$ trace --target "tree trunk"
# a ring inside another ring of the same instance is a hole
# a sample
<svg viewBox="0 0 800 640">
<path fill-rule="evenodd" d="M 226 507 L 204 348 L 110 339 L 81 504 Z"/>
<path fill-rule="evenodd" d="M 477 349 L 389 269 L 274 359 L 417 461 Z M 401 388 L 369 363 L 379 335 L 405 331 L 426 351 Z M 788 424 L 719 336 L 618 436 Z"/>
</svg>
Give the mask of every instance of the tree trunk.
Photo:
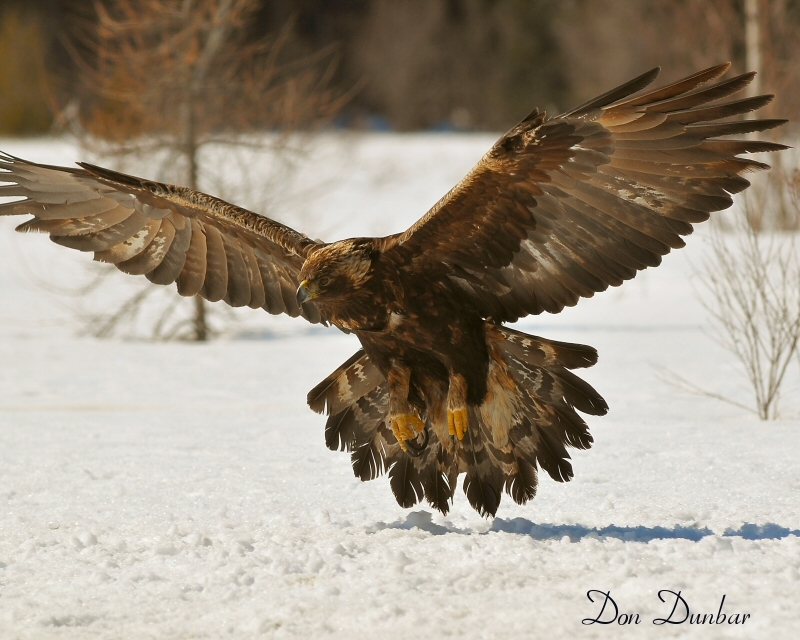
<svg viewBox="0 0 800 640">
<path fill-rule="evenodd" d="M 753 96 L 760 95 L 761 91 L 762 62 L 760 18 L 761 9 L 760 4 L 761 0 L 745 0 L 745 33 L 746 61 L 747 71 L 755 71 L 757 74 L 752 82 L 748 86 L 747 91 L 749 96 Z M 754 111 L 747 115 L 750 119 L 756 117 Z"/>
<path fill-rule="evenodd" d="M 194 190 L 198 190 L 198 150 L 195 114 L 195 97 L 192 84 L 187 89 L 187 98 L 184 108 L 185 132 L 183 151 L 187 165 L 187 186 Z M 194 341 L 208 341 L 208 328 L 206 322 L 206 315 L 205 302 L 202 297 L 196 294 L 195 299 L 193 326 L 194 324 Z"/>
<path fill-rule="evenodd" d="M 194 317 L 195 341 L 205 341 L 208 339 L 206 322 L 205 305 L 204 299 L 197 294 L 194 299 L 195 301 L 195 313 Z"/>
<path fill-rule="evenodd" d="M 231 8 L 232 0 L 220 0 L 216 14 L 216 25 L 209 34 L 202 52 L 202 56 L 190 75 L 186 89 L 184 153 L 188 164 L 188 186 L 194 190 L 198 190 L 199 142 L 199 133 L 197 129 L 196 108 L 200 95 L 200 90 L 205 82 L 208 69 L 210 63 L 224 42 L 228 30 L 227 15 Z M 205 301 L 199 296 L 195 296 L 195 304 L 194 325 L 196 341 L 208 341 L 208 328 L 206 322 Z M 190 14 L 192 7 L 192 0 L 186 0 L 183 7 L 186 15 Z"/>
</svg>

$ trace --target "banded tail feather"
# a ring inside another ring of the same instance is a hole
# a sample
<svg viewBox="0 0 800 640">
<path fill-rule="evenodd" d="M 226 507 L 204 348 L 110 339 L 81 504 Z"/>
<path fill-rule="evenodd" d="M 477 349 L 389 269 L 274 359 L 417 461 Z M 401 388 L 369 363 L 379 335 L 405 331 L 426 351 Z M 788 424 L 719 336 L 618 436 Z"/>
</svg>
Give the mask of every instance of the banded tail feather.
<svg viewBox="0 0 800 640">
<path fill-rule="evenodd" d="M 462 441 L 448 434 L 443 404 L 447 389 L 433 380 L 412 381 L 420 415 L 426 424 L 427 444 L 419 451 L 403 451 L 388 424 L 389 390 L 382 373 L 361 349 L 308 394 L 309 406 L 318 413 L 327 413 L 326 444 L 330 449 L 350 452 L 354 475 L 365 482 L 388 472 L 391 488 L 399 505 L 408 509 L 424 499 L 434 508 L 445 514 L 450 510 L 459 475 L 464 474 L 463 489 L 471 505 L 484 516 L 495 515 L 504 491 L 518 504 L 524 504 L 536 495 L 539 467 L 557 482 L 568 481 L 574 476 L 567 448 L 589 449 L 593 440 L 580 414 L 604 415 L 609 407 L 596 390 L 570 370 L 592 366 L 597 360 L 597 352 L 592 347 L 549 340 L 486 323 L 486 334 L 490 357 L 487 395 L 481 405 L 469 407 L 469 430 Z"/>
</svg>

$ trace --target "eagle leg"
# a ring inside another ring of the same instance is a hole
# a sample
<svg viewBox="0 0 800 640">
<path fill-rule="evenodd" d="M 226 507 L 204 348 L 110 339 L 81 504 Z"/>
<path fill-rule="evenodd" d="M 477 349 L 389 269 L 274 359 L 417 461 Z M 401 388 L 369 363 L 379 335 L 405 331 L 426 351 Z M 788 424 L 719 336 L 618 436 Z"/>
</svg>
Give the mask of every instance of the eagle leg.
<svg viewBox="0 0 800 640">
<path fill-rule="evenodd" d="M 455 435 L 459 440 L 463 440 L 468 428 L 467 391 L 467 383 L 465 378 L 451 369 L 450 371 L 447 404 L 448 431 L 450 435 Z"/>
<path fill-rule="evenodd" d="M 411 369 L 406 365 L 394 362 L 388 374 L 389 398 L 389 424 L 402 450 L 408 452 L 410 442 L 416 440 L 419 435 L 425 433 L 425 424 L 414 412 L 408 400 L 410 388 Z M 412 450 L 416 451 L 421 447 L 412 445 Z M 426 442 L 427 438 L 422 438 Z"/>
</svg>

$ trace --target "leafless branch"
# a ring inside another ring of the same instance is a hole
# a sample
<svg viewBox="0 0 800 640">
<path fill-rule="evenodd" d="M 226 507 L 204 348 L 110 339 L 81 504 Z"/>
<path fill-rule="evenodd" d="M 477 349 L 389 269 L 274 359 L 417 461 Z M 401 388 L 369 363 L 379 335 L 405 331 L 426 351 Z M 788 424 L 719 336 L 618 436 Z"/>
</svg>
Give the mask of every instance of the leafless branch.
<svg viewBox="0 0 800 640">
<path fill-rule="evenodd" d="M 651 362 L 651 365 L 657 372 L 658 377 L 667 384 L 680 391 L 718 400 L 732 405 L 759 416 L 758 410 L 750 406 L 741 403 L 721 394 L 711 391 L 699 386 L 668 368 Z"/>
</svg>

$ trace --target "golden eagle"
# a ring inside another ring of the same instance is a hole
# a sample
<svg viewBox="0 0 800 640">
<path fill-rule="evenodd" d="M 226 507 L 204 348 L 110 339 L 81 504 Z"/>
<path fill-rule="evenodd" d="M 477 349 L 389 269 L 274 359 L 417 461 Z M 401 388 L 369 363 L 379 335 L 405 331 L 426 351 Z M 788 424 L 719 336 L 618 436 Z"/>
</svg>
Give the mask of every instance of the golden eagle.
<svg viewBox="0 0 800 640">
<path fill-rule="evenodd" d="M 461 473 L 468 502 L 481 514 L 495 514 L 504 489 L 521 505 L 536 495 L 538 465 L 558 482 L 573 477 L 566 446 L 587 449 L 593 440 L 580 413 L 603 416 L 608 408 L 600 394 L 570 370 L 596 364 L 596 349 L 526 335 L 503 326 L 528 314 L 555 313 L 653 266 L 712 212 L 728 208 L 734 195 L 750 185 L 740 174 L 769 167 L 739 154 L 779 150 L 784 145 L 729 137 L 774 128 L 785 120 L 730 120 L 768 104 L 772 95 L 724 101 L 750 84 L 753 72 L 719 81 L 730 65 L 723 63 L 659 89 L 637 95 L 659 74 L 657 68 L 553 119 L 536 110 L 500 138 L 468 175 L 406 232 L 381 238 L 354 238 L 326 245 L 270 219 L 190 189 L 141 179 L 84 163 L 78 168 L 49 167 L 2 154 L 0 163 L 0 195 L 25 199 L 0 205 L 0 215 L 33 214 L 18 230 L 48 232 L 55 243 L 94 254 L 94 258 L 160 285 L 176 283 L 179 294 L 302 317 L 354 333 L 363 347 L 307 396 L 312 410 L 329 413 L 325 435 L 328 448 L 351 451 L 354 474 L 366 482 L 387 471 L 397 503 L 408 508 L 423 499 L 446 514 Z"/>
</svg>

